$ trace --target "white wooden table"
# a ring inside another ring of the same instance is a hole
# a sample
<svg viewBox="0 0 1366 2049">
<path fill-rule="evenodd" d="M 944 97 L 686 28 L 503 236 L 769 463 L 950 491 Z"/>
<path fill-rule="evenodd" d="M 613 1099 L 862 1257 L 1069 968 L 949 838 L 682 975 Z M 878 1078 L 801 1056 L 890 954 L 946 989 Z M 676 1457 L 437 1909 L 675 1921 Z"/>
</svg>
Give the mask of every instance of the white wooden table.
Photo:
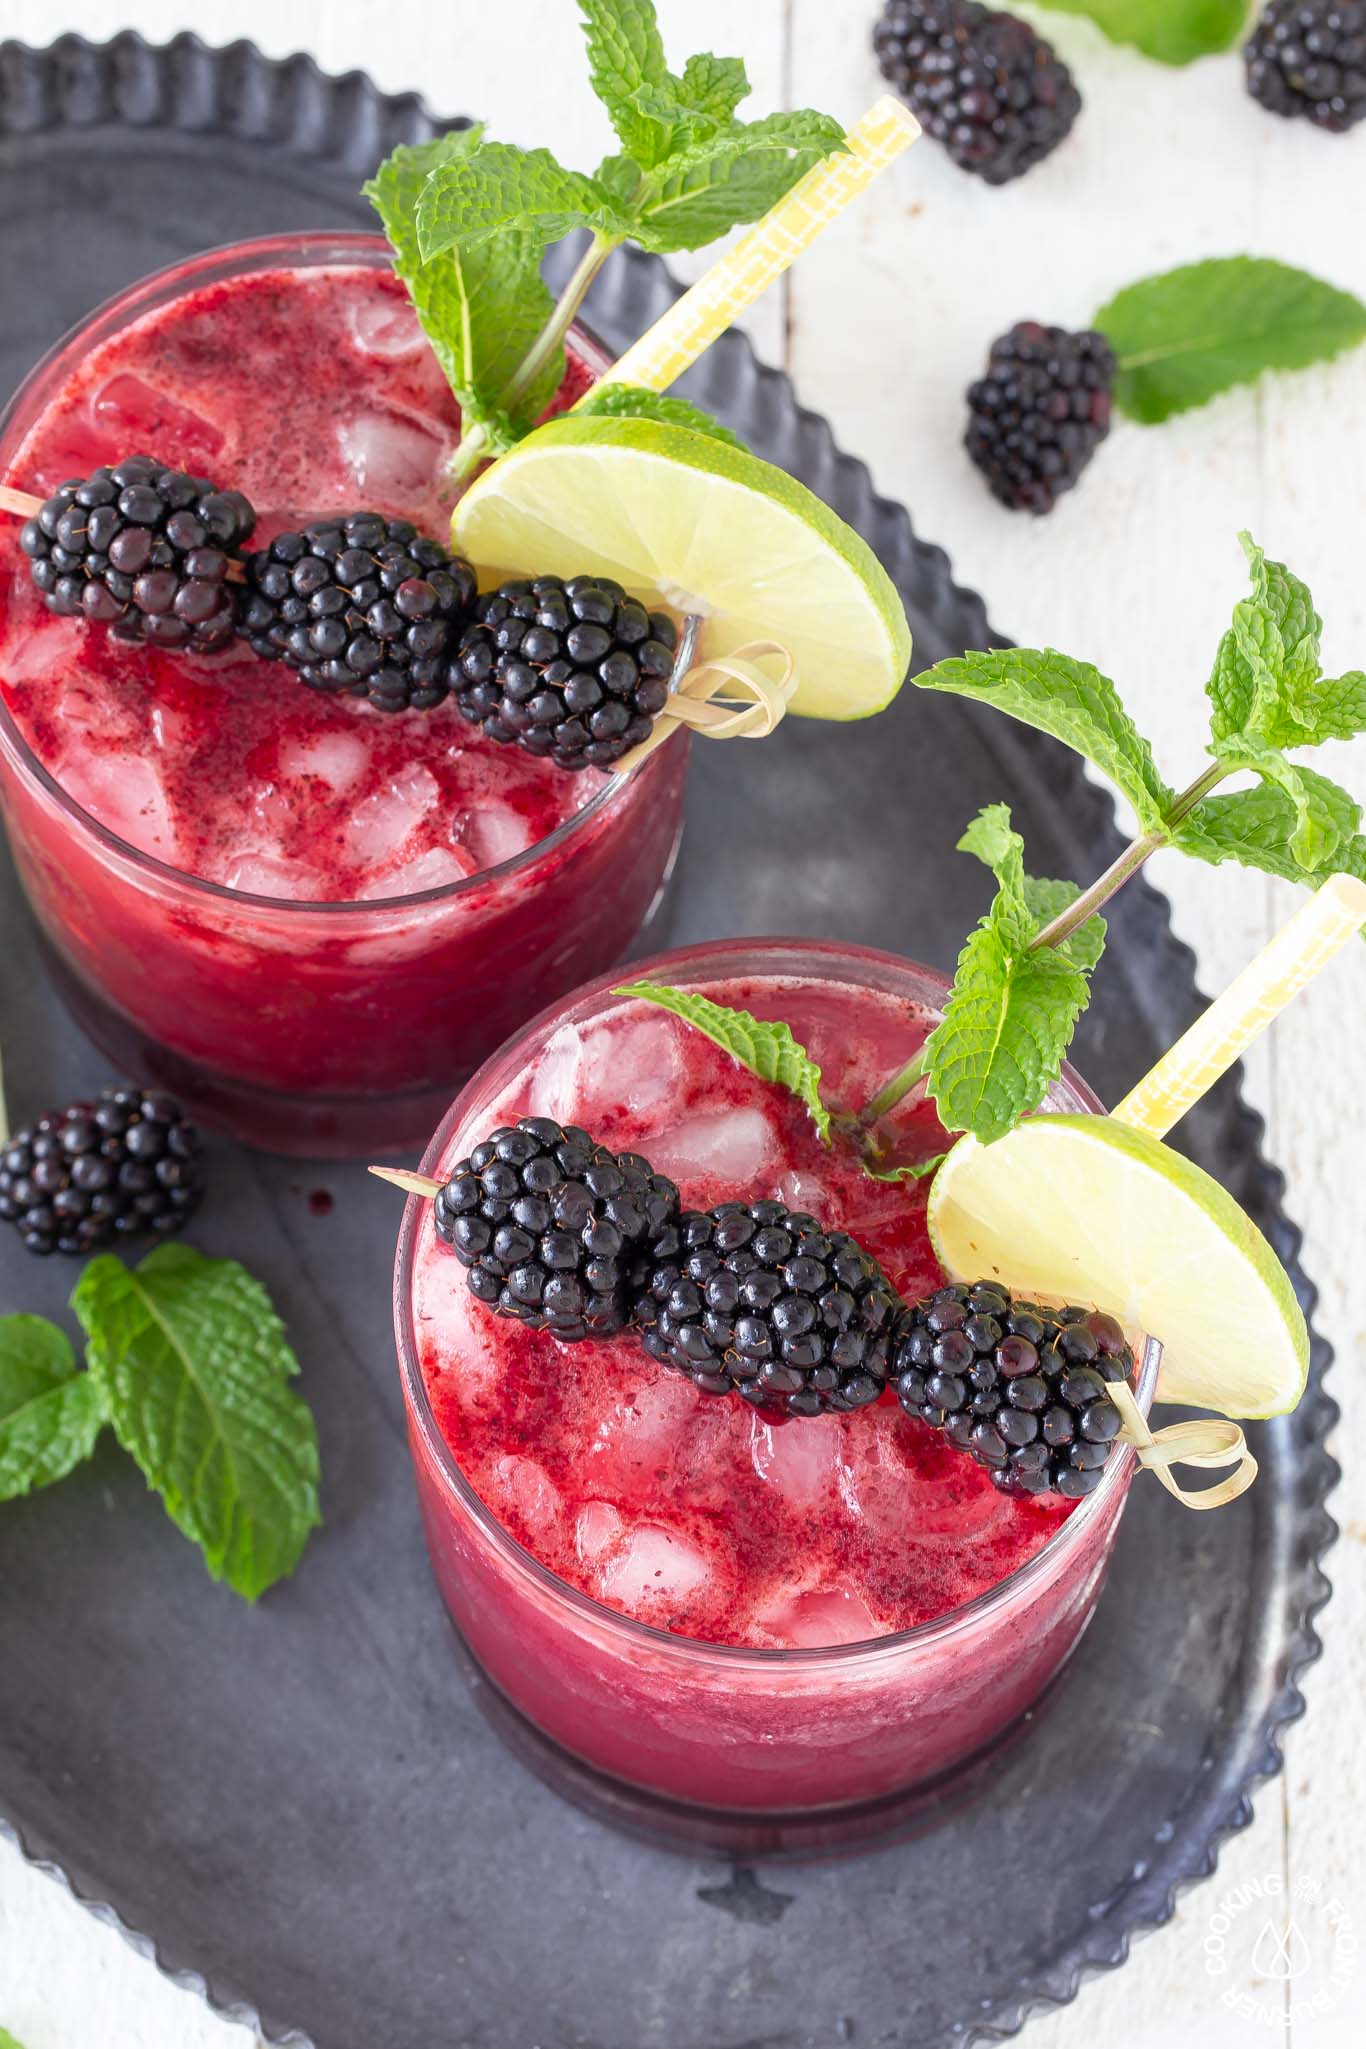
<svg viewBox="0 0 1366 2049">
<path fill-rule="evenodd" d="M 959 580 L 984 590 L 996 625 L 1024 644 L 1052 643 L 1115 674 L 1177 787 L 1196 773 L 1204 725 L 1203 677 L 1244 576 L 1235 534 L 1243 525 L 1307 578 L 1327 623 L 1326 661 L 1335 669 L 1366 665 L 1366 582 L 1361 571 L 1366 469 L 1366 356 L 1234 394 L 1165 429 L 1117 428 L 1083 487 L 1040 523 L 997 509 L 960 450 L 964 391 L 996 333 L 1024 316 L 1080 327 L 1118 285 L 1184 260 L 1245 250 L 1286 258 L 1366 294 L 1360 203 L 1366 196 L 1366 127 L 1346 141 L 1265 116 L 1245 95 L 1235 56 L 1171 72 L 1108 44 L 1084 21 L 1051 16 L 1050 34 L 1078 71 L 1086 110 L 1064 150 L 1016 184 L 994 193 L 956 172 L 933 144 L 922 141 L 751 316 L 760 352 L 789 366 L 803 400 L 829 415 L 841 442 L 870 460 L 879 487 L 910 504 L 920 531 L 947 547 Z M 1350 951 L 1252 1055 L 1248 1085 L 1289 1182 L 1287 1208 L 1306 1230 L 1305 1264 L 1323 1291 L 1318 1323 L 1337 1348 L 1336 1390 L 1348 1411 L 1337 1448 L 1349 1474 L 1333 1505 L 1346 1531 L 1329 1564 L 1337 1593 L 1325 1620 L 1327 1657 L 1308 1677 L 1309 1719 L 1289 1740 L 1287 1774 L 1260 1795 L 1254 1825 L 1225 1850 L 1217 1879 L 1185 1900 L 1173 1926 L 1141 1944 L 1123 1973 L 1091 1983 L 1074 2006 L 1031 2027 L 1033 2049 L 1080 2049 L 1099 2037 L 1135 2049 L 1233 2049 L 1278 2027 L 1295 2049 L 1340 2049 L 1351 2006 L 1315 2012 L 1314 1973 L 1279 1984 L 1268 1947 L 1253 1944 L 1266 1908 L 1235 1910 L 1222 1940 L 1226 1974 L 1210 1976 L 1211 1915 L 1237 1886 L 1323 1887 L 1318 1902 L 1294 1909 L 1310 1937 L 1331 1894 L 1366 1925 L 1360 1703 L 1366 1691 L 1366 1402 L 1355 1382 L 1366 1342 L 1366 1192 L 1359 1159 L 1366 1092 L 1366 958 Z M 239 0 L 207 33 L 248 35 L 274 56 L 305 47 L 331 72 L 362 66 L 386 89 L 420 88 L 440 111 L 481 113 L 506 140 L 551 143 L 566 160 L 589 168 L 608 145 L 608 130 L 584 84 L 572 0 L 413 0 L 381 10 L 370 0 Z M 0 2021 L 29 2049 L 250 2049 L 246 2031 L 219 2021 L 0 1845 Z M 876 0 L 661 0 L 660 17 L 677 58 L 698 47 L 745 55 L 760 109 L 812 103 L 852 121 L 881 87 L 867 42 Z M 1285 914 L 1294 892 L 1251 875 L 1171 861 L 1153 864 L 1210 990 L 1227 980 Z M 128 24 L 159 40 L 207 18 L 182 0 L 32 5 L 0 0 L 0 34 L 44 40 L 69 27 L 99 39 Z M 1366 741 L 1329 767 L 1366 797 Z M 1231 1988 L 1253 2004 L 1241 2015 L 1220 1997 Z"/>
</svg>

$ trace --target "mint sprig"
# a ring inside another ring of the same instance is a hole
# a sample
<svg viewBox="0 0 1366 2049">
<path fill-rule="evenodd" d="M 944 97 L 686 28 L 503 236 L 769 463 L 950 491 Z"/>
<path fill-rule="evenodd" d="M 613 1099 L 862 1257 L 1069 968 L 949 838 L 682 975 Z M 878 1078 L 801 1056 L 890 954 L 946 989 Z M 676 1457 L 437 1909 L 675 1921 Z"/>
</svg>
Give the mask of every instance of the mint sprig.
<svg viewBox="0 0 1366 2049">
<path fill-rule="evenodd" d="M 1183 66 L 1202 56 L 1228 49 L 1239 39 L 1248 18 L 1248 0 L 1040 0 L 1049 11 L 1089 17 L 1112 42 L 1134 46 L 1149 57 L 1171 66 Z"/>
<path fill-rule="evenodd" d="M 40 1317 L 20 1314 L 0 1318 L 0 1500 L 15 1499 L 60 1480 L 91 1455 L 106 1418 L 98 1386 L 88 1373 L 79 1372 L 69 1341 L 60 1329 Z"/>
<path fill-rule="evenodd" d="M 1241 255 L 1193 263 L 1135 283 L 1116 294 L 1094 317 L 1091 325 L 1105 334 L 1115 352 L 1119 367 L 1113 389 L 1116 406 L 1140 424 L 1155 424 L 1200 405 L 1238 384 L 1254 381 L 1268 370 L 1293 370 L 1328 360 L 1366 338 L 1366 304 L 1304 271 L 1271 259 Z"/>
<path fill-rule="evenodd" d="M 620 986 L 612 993 L 653 1003 L 679 1017 L 713 1041 L 759 1079 L 785 1087 L 805 1105 L 822 1145 L 830 1143 L 830 1114 L 821 1097 L 821 1070 L 783 1021 L 760 1021 L 747 1012 L 721 1005 L 697 992 L 644 981 Z"/>
<path fill-rule="evenodd" d="M 608 111 L 621 147 L 591 174 L 564 167 L 546 148 L 526 149 L 487 138 L 479 128 L 392 155 L 365 189 L 379 211 L 416 310 L 461 405 L 465 425 L 451 471 L 456 480 L 525 433 L 553 396 L 563 374 L 565 336 L 597 272 L 612 250 L 629 240 L 657 254 L 696 248 L 766 212 L 808 168 L 847 144 L 840 123 L 811 109 L 784 111 L 747 123 L 735 111 L 750 89 L 741 60 L 698 53 L 676 75 L 667 65 L 652 0 L 580 0 L 592 85 Z M 587 232 L 587 247 L 557 302 L 550 302 L 538 270 L 544 248 L 578 229 Z"/>
<path fill-rule="evenodd" d="M 1253 584 L 1220 642 L 1208 684 L 1211 765 L 1178 795 L 1166 785 L 1112 682 L 1087 665 L 1049 650 L 1001 650 L 949 660 L 913 679 L 920 686 L 975 698 L 1055 736 L 1099 767 L 1135 806 L 1141 836 L 1090 886 L 1033 881 L 1023 873 L 1023 847 L 1003 805 L 987 808 L 960 841 L 998 876 L 996 899 L 961 951 L 951 997 L 921 1057 L 892 1078 L 861 1113 L 867 1127 L 923 1077 L 945 1127 L 991 1142 L 1040 1105 L 1086 1004 L 1105 933 L 1096 913 L 1159 847 L 1170 846 L 1214 865 L 1228 860 L 1311 886 L 1337 871 L 1366 878 L 1366 845 L 1360 805 L 1350 792 L 1293 756 L 1327 738 L 1346 737 L 1366 727 L 1366 675 L 1323 676 L 1320 620 L 1304 582 L 1242 535 Z M 1238 774 L 1253 779 L 1250 787 L 1220 793 L 1219 784 Z"/>
<path fill-rule="evenodd" d="M 317 1438 L 310 1410 L 288 1384 L 300 1369 L 265 1289 L 236 1261 L 207 1258 L 189 1246 L 165 1243 L 130 1270 L 113 1254 L 92 1259 L 81 1276 L 71 1302 L 87 1336 L 89 1372 L 117 1435 L 184 1534 L 199 1546 L 211 1575 L 252 1601 L 295 1567 L 311 1530 L 319 1524 Z"/>
</svg>

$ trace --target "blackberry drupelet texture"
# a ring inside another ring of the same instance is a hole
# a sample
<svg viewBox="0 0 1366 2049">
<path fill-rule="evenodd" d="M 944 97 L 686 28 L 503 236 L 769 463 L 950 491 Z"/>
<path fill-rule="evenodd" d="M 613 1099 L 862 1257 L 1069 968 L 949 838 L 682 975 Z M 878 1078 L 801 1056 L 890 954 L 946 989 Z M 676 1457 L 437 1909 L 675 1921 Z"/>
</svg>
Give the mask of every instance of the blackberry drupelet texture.
<svg viewBox="0 0 1366 2049">
<path fill-rule="evenodd" d="M 95 1102 L 80 1102 L 47 1114 L 14 1135 L 0 1153 L 0 1218 L 14 1224 L 27 1248 L 37 1254 L 88 1254 L 116 1236 L 163 1235 L 179 1230 L 197 1207 L 203 1192 L 200 1137 L 172 1097 L 127 1088 L 107 1088 Z"/>
<path fill-rule="evenodd" d="M 241 609 L 241 629 L 258 655 L 289 662 L 309 686 L 324 693 L 360 696 L 385 711 L 428 710 L 443 702 L 448 693 L 447 669 L 451 646 L 467 620 L 477 590 L 471 566 L 420 535 L 412 524 L 364 511 L 312 523 L 301 532 L 286 532 L 248 559 L 249 587 Z"/>
<path fill-rule="evenodd" d="M 882 72 L 932 136 L 944 144 L 956 165 L 996 186 L 1014 179 L 1048 155 L 1068 134 L 1082 105 L 1069 71 L 1043 37 L 1014 16 L 965 0 L 888 0 L 872 37 Z"/>
<path fill-rule="evenodd" d="M 490 1308 L 563 1340 L 610 1336 L 624 1328 L 629 1318 L 628 1276 L 643 1247 L 666 1228 L 678 1209 L 678 1190 L 636 1154 L 614 1155 L 581 1129 L 530 1116 L 493 1132 L 458 1164 L 434 1200 L 434 1228 L 467 1268 L 470 1291 Z"/>
<path fill-rule="evenodd" d="M 211 480 L 168 469 L 151 455 L 135 455 L 64 484 L 21 529 L 20 544 L 30 561 L 30 575 L 51 611 L 100 623 L 121 638 L 206 652 L 226 644 L 237 630 L 237 596 L 227 580 L 229 565 L 254 526 L 254 510 L 240 492 L 219 489 Z"/>
<path fill-rule="evenodd" d="M 969 422 L 964 442 L 969 455 L 984 476 L 994 496 L 1009 508 L 1047 514 L 1059 496 L 1075 484 L 1110 429 L 1116 359 L 1106 336 L 1094 331 L 1073 332 L 1023 321 L 992 343 L 986 373 L 968 389 Z"/>
<path fill-rule="evenodd" d="M 514 743 L 567 769 L 608 768 L 649 736 L 656 715 L 666 704 L 678 637 L 673 620 L 665 612 L 651 612 L 609 579 L 584 576 L 567 581 L 548 575 L 529 581 L 509 581 L 481 600 L 450 665 L 449 678 L 461 715 L 495 741 Z"/>
<path fill-rule="evenodd" d="M 658 1361 L 687 1375 L 703 1393 L 739 1394 L 751 1403 L 801 1417 L 855 1409 L 877 1400 L 888 1381 L 891 1347 L 904 1306 L 876 1261 L 843 1231 L 826 1231 L 814 1218 L 775 1201 L 721 1203 L 709 1213 L 685 1212 L 654 1239 L 637 1275 L 634 1311 L 646 1350 Z"/>
<path fill-rule="evenodd" d="M 1106 1388 L 1119 1379 L 1134 1381 L 1134 1358 L 1117 1323 L 1108 1315 L 1079 1308 L 1048 1309 L 1016 1300 L 998 1283 L 947 1286 L 909 1312 L 897 1336 L 893 1367 L 896 1394 L 906 1412 L 940 1430 L 990 1472 L 995 1486 L 1012 1495 L 1037 1495 L 1051 1491 L 1073 1500 L 1094 1491 L 1118 1441 L 1123 1419 Z"/>
<path fill-rule="evenodd" d="M 1244 48 L 1248 92 L 1265 108 L 1284 117 L 1303 117 L 1331 132 L 1346 132 L 1366 117 L 1366 0 L 1270 0 Z"/>
</svg>

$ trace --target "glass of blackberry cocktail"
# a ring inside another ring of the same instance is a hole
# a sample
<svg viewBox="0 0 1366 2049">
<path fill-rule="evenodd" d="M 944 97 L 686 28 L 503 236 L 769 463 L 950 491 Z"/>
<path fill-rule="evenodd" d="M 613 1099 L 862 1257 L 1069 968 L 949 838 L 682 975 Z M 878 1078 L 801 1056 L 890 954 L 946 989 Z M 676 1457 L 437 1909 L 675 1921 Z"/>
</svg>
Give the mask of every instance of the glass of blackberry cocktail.
<svg viewBox="0 0 1366 2049">
<path fill-rule="evenodd" d="M 1132 1472 L 1132 1452 L 1118 1446 L 1086 1500 L 1018 1499 L 890 1396 L 849 1414 L 773 1420 L 735 1397 L 712 1398 L 647 1356 L 637 1334 L 565 1345 L 488 1311 L 435 1231 L 432 1205 L 414 1200 L 403 1223 L 396 1280 L 397 1335 L 421 1508 L 439 1589 L 468 1649 L 571 1786 L 595 1788 L 605 1809 L 696 1839 L 728 1840 L 821 1841 L 885 1821 L 889 1802 L 981 1752 L 1032 1706 L 1074 1647 L 1094 1608 Z M 825 1150 L 798 1097 L 759 1079 L 678 1016 L 615 994 L 605 978 L 531 1024 L 473 1078 L 438 1131 L 423 1170 L 439 1180 L 493 1128 L 530 1114 L 584 1127 L 611 1150 L 643 1153 L 694 1208 L 773 1197 L 857 1238 L 908 1302 L 927 1296 L 942 1280 L 925 1227 L 926 1184 L 871 1180 L 840 1142 Z M 823 1070 L 826 1102 L 851 1108 L 867 1101 L 927 1036 L 946 986 L 938 976 L 889 956 L 831 944 L 739 941 L 672 953 L 645 965 L 649 977 L 788 1024 Z M 896 1157 L 916 1161 L 944 1148 L 931 1103 L 903 1103 L 883 1124 Z M 1068 1070 L 1049 1098 L 1052 1109 L 1096 1109 L 1091 1092 Z M 1149 1347 L 1136 1389 L 1146 1407 L 1157 1366 Z"/>
<path fill-rule="evenodd" d="M 518 747 L 494 746 L 446 705 L 393 719 L 350 697 L 318 694 L 238 640 L 209 655 L 121 642 L 96 621 L 54 616 L 28 578 L 16 521 L 0 521 L 0 787 L 15 860 L 61 984 L 81 1021 L 124 1072 L 176 1090 L 202 1118 L 274 1151 L 347 1153 L 423 1140 L 460 1080 L 535 1009 L 620 956 L 650 912 L 668 873 L 680 826 L 687 742 L 676 736 L 630 777 L 566 772 Z M 460 425 L 454 401 L 377 235 L 280 236 L 192 259 L 142 282 L 92 316 L 33 372 L 0 423 L 0 480 L 40 495 L 145 446 L 164 463 L 244 490 L 258 510 L 254 547 L 325 512 L 367 507 L 443 539 L 451 511 L 440 482 Z M 595 343 L 575 330 L 561 403 L 575 397 L 605 366 Z"/>
</svg>

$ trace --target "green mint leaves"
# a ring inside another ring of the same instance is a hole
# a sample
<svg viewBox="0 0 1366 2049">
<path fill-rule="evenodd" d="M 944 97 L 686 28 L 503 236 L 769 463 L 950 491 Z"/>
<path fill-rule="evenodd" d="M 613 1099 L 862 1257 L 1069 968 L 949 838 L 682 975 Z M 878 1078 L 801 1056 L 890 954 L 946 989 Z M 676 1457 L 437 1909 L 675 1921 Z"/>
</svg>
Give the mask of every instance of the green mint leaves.
<svg viewBox="0 0 1366 2049">
<path fill-rule="evenodd" d="M 200 1546 L 210 1572 L 250 1601 L 292 1570 L 318 1517 L 318 1445 L 311 1413 L 287 1383 L 300 1370 L 265 1290 L 235 1261 L 207 1258 L 183 1244 L 164 1244 L 131 1271 L 110 1254 L 88 1262 L 71 1300 L 86 1335 L 86 1371 L 79 1371 L 67 1335 L 42 1318 L 17 1314 L 0 1318 L 0 1501 L 16 1498 L 64 1478 L 90 1455 L 107 1422 L 184 1533 Z"/>
<path fill-rule="evenodd" d="M 1119 361 L 1113 396 L 1120 409 L 1141 424 L 1157 424 L 1273 369 L 1297 369 L 1329 359 L 1366 338 L 1366 304 L 1302 270 L 1269 259 L 1238 256 L 1187 265 L 1126 287 L 1095 315 L 1092 325 L 1107 335 Z"/>
<path fill-rule="evenodd" d="M 160 1245 L 131 1271 L 111 1254 L 91 1260 L 76 1287 L 72 1305 L 87 1334 L 89 1369 L 119 1441 L 135 1460 L 180 1530 L 201 1548 L 210 1573 L 251 1601 L 294 1568 L 319 1517 L 317 1439 L 310 1411 L 288 1384 L 299 1368 L 265 1289 L 236 1261 L 207 1258 L 186 1245 Z"/>
<path fill-rule="evenodd" d="M 708 434 L 718 440 L 742 450 L 748 448 L 741 438 L 708 413 L 685 400 L 639 387 L 607 382 L 597 387 L 576 407 L 579 416 L 594 416 L 650 419 Z"/>
<path fill-rule="evenodd" d="M 89 1374 L 79 1372 L 69 1342 L 61 1329 L 36 1316 L 12 1315 L 0 1318 L 0 1500 L 14 1499 L 58 1481 L 89 1457 L 106 1418 L 98 1388 Z"/>
<path fill-rule="evenodd" d="M 912 679 L 920 687 L 972 698 L 1053 736 L 1090 760 L 1129 799 L 1144 832 L 1157 828 L 1173 796 L 1157 772 L 1150 747 L 1122 706 L 1116 686 L 1092 666 L 1051 650 L 1000 649 L 944 660 Z"/>
<path fill-rule="evenodd" d="M 393 247 L 396 266 L 461 406 L 466 426 L 452 474 L 464 477 L 487 454 L 511 447 L 543 412 L 563 378 L 564 338 L 595 273 L 612 249 L 629 239 L 658 254 L 700 247 L 739 224 L 758 220 L 815 162 L 847 146 L 840 123 L 811 109 L 780 112 L 747 124 L 735 115 L 750 86 L 741 60 L 703 53 L 690 57 L 678 75 L 668 69 L 652 0 L 580 0 L 592 85 L 608 112 L 622 148 L 590 174 L 566 168 L 546 148 L 526 149 L 487 139 L 479 127 L 392 154 L 366 188 Z M 587 231 L 590 244 L 558 303 L 552 303 L 538 268 L 545 248 L 576 230 Z"/>
<path fill-rule="evenodd" d="M 1148 56 L 1171 66 L 1183 66 L 1202 56 L 1230 48 L 1240 37 L 1248 18 L 1248 0 L 1042 0 L 1050 11 L 1087 16 L 1114 42 L 1133 46 Z"/>
<path fill-rule="evenodd" d="M 1069 882 L 1033 882 L 1024 873 L 1022 838 L 1012 829 L 1009 808 L 1000 803 L 984 810 L 961 838 L 958 848 L 981 859 L 997 877 L 997 897 L 960 953 L 954 985 L 943 1016 L 925 1045 L 927 1085 L 946 1130 L 972 1132 L 986 1144 L 1001 1136 L 1041 1103 L 1059 1070 L 1077 1021 L 1089 998 L 1088 978 L 1103 950 L 1106 926 L 1094 915 L 1058 947 L 1032 947 L 1038 932 L 1080 894 Z"/>
<path fill-rule="evenodd" d="M 716 1043 L 759 1079 L 780 1085 L 798 1097 L 807 1109 L 822 1144 L 829 1145 L 830 1115 L 820 1094 L 821 1070 L 794 1037 L 786 1022 L 758 1020 L 746 1012 L 720 1005 L 696 992 L 643 981 L 615 988 L 614 994 L 650 1002 L 673 1013 Z"/>
</svg>

